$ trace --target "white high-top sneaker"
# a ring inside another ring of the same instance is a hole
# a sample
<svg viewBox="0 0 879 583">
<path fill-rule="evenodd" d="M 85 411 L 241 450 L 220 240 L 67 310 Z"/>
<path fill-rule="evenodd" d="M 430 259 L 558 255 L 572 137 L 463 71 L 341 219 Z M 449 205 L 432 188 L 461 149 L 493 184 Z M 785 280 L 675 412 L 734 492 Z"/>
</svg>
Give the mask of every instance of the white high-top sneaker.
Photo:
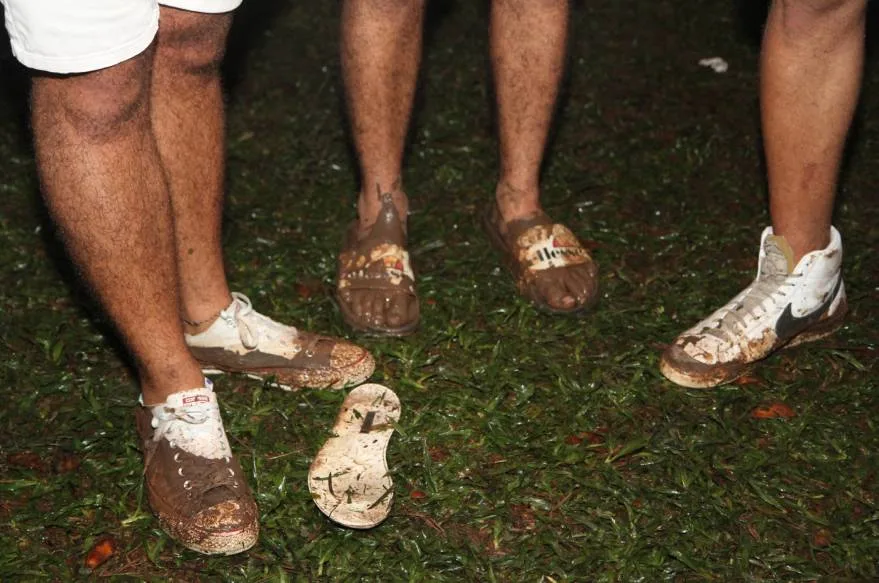
<svg viewBox="0 0 879 583">
<path fill-rule="evenodd" d="M 841 271 L 842 247 L 840 233 L 831 226 L 831 241 L 826 248 L 806 254 L 797 264 L 793 265 L 793 252 L 784 237 L 774 235 L 770 226 L 762 234 L 757 277 L 750 285 L 721 308 L 679 336 L 661 357 L 660 370 L 672 382 L 691 388 L 709 388 L 732 381 L 745 373 L 749 365 L 766 357 L 776 350 L 829 335 L 841 325 L 847 307 Z"/>
</svg>

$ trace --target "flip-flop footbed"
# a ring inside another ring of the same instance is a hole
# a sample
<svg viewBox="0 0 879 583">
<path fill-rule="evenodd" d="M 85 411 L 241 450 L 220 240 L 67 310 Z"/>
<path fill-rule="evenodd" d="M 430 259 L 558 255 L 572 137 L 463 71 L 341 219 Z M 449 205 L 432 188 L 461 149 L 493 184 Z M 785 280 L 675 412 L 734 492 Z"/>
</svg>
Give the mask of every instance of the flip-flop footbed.
<svg viewBox="0 0 879 583">
<path fill-rule="evenodd" d="M 389 514 L 394 496 L 392 479 L 388 472 L 386 452 L 389 441 L 400 416 L 401 406 L 397 395 L 386 387 L 376 384 L 365 384 L 352 390 L 345 399 L 333 428 L 333 436 L 321 447 L 308 472 L 308 486 L 317 507 L 334 522 L 350 528 L 363 529 L 371 528 L 382 522 Z"/>
</svg>

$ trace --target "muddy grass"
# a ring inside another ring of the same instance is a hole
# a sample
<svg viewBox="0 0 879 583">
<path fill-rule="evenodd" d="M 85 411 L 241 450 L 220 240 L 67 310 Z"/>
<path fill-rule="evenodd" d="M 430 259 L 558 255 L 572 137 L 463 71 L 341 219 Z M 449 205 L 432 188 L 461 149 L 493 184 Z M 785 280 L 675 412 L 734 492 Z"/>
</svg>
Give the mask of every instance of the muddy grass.
<svg viewBox="0 0 879 583">
<path fill-rule="evenodd" d="M 390 520 L 370 532 L 351 532 L 331 525 L 311 502 L 306 483 L 307 467 L 330 428 L 343 395 L 329 392 L 282 393 L 241 377 L 217 381 L 227 428 L 261 507 L 262 534 L 257 548 L 243 556 L 211 560 L 183 550 L 162 534 L 146 505 L 131 413 L 137 389 L 104 324 L 82 302 L 36 197 L 20 73 L 6 50 L 0 57 L 0 388 L 5 404 L 0 411 L 0 580 L 65 579 L 86 575 L 85 560 L 97 543 L 109 539 L 112 556 L 90 574 L 152 580 L 184 580 L 761 581 L 865 580 L 876 576 L 879 539 L 875 451 L 879 442 L 876 357 L 879 158 L 877 59 L 871 54 L 863 103 L 847 162 L 835 222 L 846 240 L 846 281 L 852 313 L 845 327 L 830 339 L 775 355 L 735 386 L 708 392 L 682 391 L 657 373 L 658 352 L 679 332 L 737 292 L 753 276 L 759 234 L 768 220 L 758 132 L 756 57 L 761 11 L 714 0 L 683 10 L 678 2 L 583 2 L 575 7 L 569 75 L 545 175 L 545 206 L 592 246 L 602 269 L 603 298 L 587 318 L 554 318 L 539 314 L 520 299 L 478 226 L 478 214 L 492 190 L 496 166 L 486 60 L 485 10 L 466 2 L 433 2 L 417 116 L 405 175 L 412 199 L 412 253 L 425 308 L 421 332 L 406 340 L 363 340 L 380 362 L 374 380 L 393 386 L 403 402 L 403 418 L 388 450 L 398 496 Z M 329 293 L 344 226 L 352 219 L 356 178 L 342 116 L 337 54 L 337 2 L 252 2 L 237 23 L 229 64 L 229 183 L 225 234 L 230 280 L 268 314 L 321 331 L 346 334 Z M 718 55 L 730 63 L 724 75 L 698 65 L 700 59 Z M 785 414 L 768 420 L 759 412 L 774 405 Z"/>
</svg>

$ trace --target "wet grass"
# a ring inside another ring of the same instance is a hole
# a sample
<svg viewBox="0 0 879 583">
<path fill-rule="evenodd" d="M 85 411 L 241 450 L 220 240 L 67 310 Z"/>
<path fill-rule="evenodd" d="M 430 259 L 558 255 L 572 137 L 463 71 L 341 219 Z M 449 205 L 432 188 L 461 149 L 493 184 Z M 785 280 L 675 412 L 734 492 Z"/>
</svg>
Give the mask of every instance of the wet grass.
<svg viewBox="0 0 879 583">
<path fill-rule="evenodd" d="M 144 580 L 751 581 L 863 581 L 876 577 L 879 552 L 877 343 L 879 211 L 875 202 L 879 179 L 876 57 L 870 57 L 864 98 L 835 220 L 846 240 L 846 279 L 852 312 L 845 329 L 830 339 L 775 355 L 739 385 L 708 392 L 681 390 L 661 378 L 656 363 L 662 345 L 738 291 L 754 272 L 759 232 L 768 221 L 757 124 L 755 23 L 729 3 L 711 0 L 682 11 L 680 3 L 666 2 L 591 2 L 576 6 L 569 79 L 545 179 L 547 208 L 593 245 L 602 269 L 603 300 L 592 314 L 580 319 L 544 317 L 519 299 L 478 227 L 477 217 L 492 189 L 496 166 L 487 81 L 484 10 L 465 2 L 436 2 L 406 177 L 412 199 L 411 240 L 425 308 L 421 332 L 406 340 L 363 340 L 380 362 L 375 379 L 394 388 L 403 400 L 403 417 L 388 452 L 398 496 L 390 520 L 370 532 L 351 532 L 331 525 L 310 501 L 305 479 L 309 462 L 326 436 L 343 395 L 329 392 L 281 393 L 239 377 L 217 382 L 228 431 L 261 507 L 262 536 L 254 551 L 234 558 L 207 558 L 182 550 L 161 533 L 145 502 L 132 416 L 137 388 L 100 322 L 80 306 L 39 205 L 14 68 L 8 55 L 0 57 L 0 304 L 0 523 L 0 580 L 62 580 L 85 576 L 84 558 L 99 540 L 110 536 L 117 552 L 90 575 Z M 249 10 L 237 32 L 231 80 L 226 248 L 231 281 L 266 313 L 322 331 L 346 334 L 331 299 L 335 257 L 345 225 L 353 216 L 354 171 L 342 118 L 336 43 L 337 3 L 304 0 Z M 754 419 L 755 407 L 785 403 L 796 415 L 787 419 Z M 731 69 L 719 75 L 697 65 L 699 58 L 726 57 Z"/>
</svg>

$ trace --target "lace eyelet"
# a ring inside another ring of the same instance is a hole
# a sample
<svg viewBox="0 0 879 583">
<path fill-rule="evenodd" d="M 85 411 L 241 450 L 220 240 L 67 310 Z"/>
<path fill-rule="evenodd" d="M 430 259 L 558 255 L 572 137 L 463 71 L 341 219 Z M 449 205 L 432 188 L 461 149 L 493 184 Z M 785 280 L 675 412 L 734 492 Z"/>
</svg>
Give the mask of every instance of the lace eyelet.
<svg viewBox="0 0 879 583">
<path fill-rule="evenodd" d="M 182 468 L 178 468 L 178 472 L 177 472 L 180 477 L 182 477 L 184 476 L 183 472 L 183 468 L 181 467 Z"/>
<path fill-rule="evenodd" d="M 173 459 L 175 462 L 180 463 L 180 457 L 179 459 L 180 453 L 178 452 L 174 454 Z"/>
<path fill-rule="evenodd" d="M 175 449 L 176 447 L 176 443 L 174 440 L 170 440 L 169 442 L 169 446 L 171 449 Z"/>
<path fill-rule="evenodd" d="M 229 475 L 233 477 L 235 476 L 235 471 L 230 468 L 228 468 Z"/>
<path fill-rule="evenodd" d="M 192 486 L 191 481 L 187 480 L 186 480 L 183 485 L 183 488 L 186 490 L 191 490 L 192 488 Z"/>
<path fill-rule="evenodd" d="M 305 352 L 305 356 L 309 358 L 311 358 L 315 356 L 315 355 L 314 351 L 310 350 L 306 350 Z"/>
</svg>

